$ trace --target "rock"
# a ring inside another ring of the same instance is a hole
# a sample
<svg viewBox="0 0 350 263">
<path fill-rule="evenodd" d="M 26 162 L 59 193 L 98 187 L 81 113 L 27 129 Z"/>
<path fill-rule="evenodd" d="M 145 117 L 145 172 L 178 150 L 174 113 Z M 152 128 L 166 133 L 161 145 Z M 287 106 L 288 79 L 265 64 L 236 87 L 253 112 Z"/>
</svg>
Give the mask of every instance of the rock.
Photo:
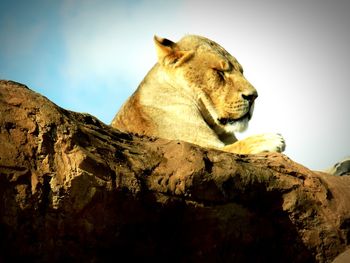
<svg viewBox="0 0 350 263">
<path fill-rule="evenodd" d="M 327 172 L 332 174 L 334 175 L 341 176 L 345 176 L 350 175 L 350 157 L 348 157 L 344 159 L 335 164 L 331 167 L 326 170 Z"/>
<path fill-rule="evenodd" d="M 349 263 L 350 261 L 350 249 L 347 250 L 338 256 L 337 257 L 334 261 L 331 262 L 334 263 Z"/>
<path fill-rule="evenodd" d="M 129 261 L 144 260 L 171 262 L 330 262 L 349 247 L 350 237 L 350 176 L 340 177 L 310 170 L 282 154 L 272 153 L 253 155 L 239 155 L 203 148 L 180 141 L 170 141 L 121 133 L 88 114 L 77 113 L 62 109 L 44 97 L 22 85 L 11 81 L 0 81 L 0 262 L 12 262 L 16 260 L 25 260 L 29 262 L 102 262 L 125 259 Z"/>
</svg>

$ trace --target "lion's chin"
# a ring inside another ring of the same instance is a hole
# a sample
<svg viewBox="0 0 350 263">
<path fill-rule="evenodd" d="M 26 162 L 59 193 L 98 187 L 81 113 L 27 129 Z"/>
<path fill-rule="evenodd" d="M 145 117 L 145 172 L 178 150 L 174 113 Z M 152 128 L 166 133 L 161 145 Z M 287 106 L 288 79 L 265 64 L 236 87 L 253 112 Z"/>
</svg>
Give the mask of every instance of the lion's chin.
<svg viewBox="0 0 350 263">
<path fill-rule="evenodd" d="M 218 122 L 222 126 L 227 130 L 227 128 L 232 130 L 236 132 L 241 132 L 247 129 L 249 120 L 251 119 L 251 112 L 249 111 L 241 117 L 239 118 L 233 119 L 235 118 L 220 118 L 217 120 Z"/>
<path fill-rule="evenodd" d="M 254 103 L 250 108 L 248 112 L 241 117 L 239 118 L 234 119 L 232 118 L 221 118 L 217 119 L 218 123 L 223 127 L 225 131 L 231 133 L 238 132 L 242 132 L 246 130 L 248 128 L 248 124 L 253 114 L 254 107 Z"/>
<path fill-rule="evenodd" d="M 241 132 L 245 131 L 248 127 L 248 125 L 250 118 L 247 116 L 243 118 L 241 118 L 238 120 L 233 122 L 229 122 L 227 123 L 223 126 L 225 131 L 229 133 Z"/>
<path fill-rule="evenodd" d="M 251 114 L 252 113 L 248 112 L 247 113 L 242 116 L 242 117 L 234 119 L 235 118 L 219 118 L 218 121 L 220 124 L 225 126 L 226 125 L 231 125 L 237 123 L 238 123 L 245 120 L 246 119 L 248 119 L 248 122 L 251 118 Z"/>
</svg>

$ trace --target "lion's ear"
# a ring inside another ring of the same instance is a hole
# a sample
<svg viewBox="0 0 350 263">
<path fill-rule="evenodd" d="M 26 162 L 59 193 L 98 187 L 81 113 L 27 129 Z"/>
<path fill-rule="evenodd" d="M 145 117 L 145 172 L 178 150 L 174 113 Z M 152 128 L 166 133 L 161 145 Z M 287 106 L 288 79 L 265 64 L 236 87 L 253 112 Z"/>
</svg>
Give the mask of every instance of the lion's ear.
<svg viewBox="0 0 350 263">
<path fill-rule="evenodd" d="M 154 36 L 154 40 L 158 57 L 158 62 L 163 65 L 171 65 L 175 67 L 177 67 L 181 65 L 192 57 L 194 53 L 193 51 L 183 51 L 179 50 L 177 44 L 172 41 L 165 38 L 161 38 L 157 36 Z"/>
</svg>

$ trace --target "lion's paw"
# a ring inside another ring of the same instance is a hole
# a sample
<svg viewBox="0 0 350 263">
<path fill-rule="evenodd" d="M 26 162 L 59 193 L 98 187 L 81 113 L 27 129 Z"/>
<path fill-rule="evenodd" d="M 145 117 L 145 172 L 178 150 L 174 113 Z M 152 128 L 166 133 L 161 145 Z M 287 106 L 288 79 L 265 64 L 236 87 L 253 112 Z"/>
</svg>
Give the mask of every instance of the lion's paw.
<svg viewBox="0 0 350 263">
<path fill-rule="evenodd" d="M 282 152 L 284 151 L 286 146 L 285 141 L 281 134 L 271 133 L 266 133 L 264 134 L 257 135 L 247 138 L 248 140 L 249 138 L 250 149 L 251 147 L 250 153 L 271 152 Z"/>
</svg>

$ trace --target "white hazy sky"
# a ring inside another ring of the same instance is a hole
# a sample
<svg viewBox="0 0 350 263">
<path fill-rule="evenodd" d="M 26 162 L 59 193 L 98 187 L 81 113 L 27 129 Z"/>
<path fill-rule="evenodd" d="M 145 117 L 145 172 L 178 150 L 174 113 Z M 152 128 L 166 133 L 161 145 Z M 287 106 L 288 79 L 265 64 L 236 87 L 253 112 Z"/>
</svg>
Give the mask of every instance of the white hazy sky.
<svg viewBox="0 0 350 263">
<path fill-rule="evenodd" d="M 350 154 L 349 124 L 350 104 L 349 64 L 350 58 L 350 2 L 346 0 L 243 1 L 229 0 L 225 1 L 181 0 L 176 1 L 154 0 L 128 0 L 114 1 L 80 0 L 75 1 L 1 0 L 0 5 L 0 78 L 21 82 L 50 99 L 61 107 L 80 112 L 88 112 L 109 124 L 121 105 L 136 88 L 156 60 L 152 39 L 154 34 L 176 41 L 186 34 L 196 34 L 205 36 L 219 43 L 241 62 L 244 68 L 247 79 L 258 89 L 259 95 L 249 129 L 238 137 L 265 132 L 280 132 L 285 138 L 287 143 L 286 156 L 312 169 L 324 169 Z"/>
</svg>

